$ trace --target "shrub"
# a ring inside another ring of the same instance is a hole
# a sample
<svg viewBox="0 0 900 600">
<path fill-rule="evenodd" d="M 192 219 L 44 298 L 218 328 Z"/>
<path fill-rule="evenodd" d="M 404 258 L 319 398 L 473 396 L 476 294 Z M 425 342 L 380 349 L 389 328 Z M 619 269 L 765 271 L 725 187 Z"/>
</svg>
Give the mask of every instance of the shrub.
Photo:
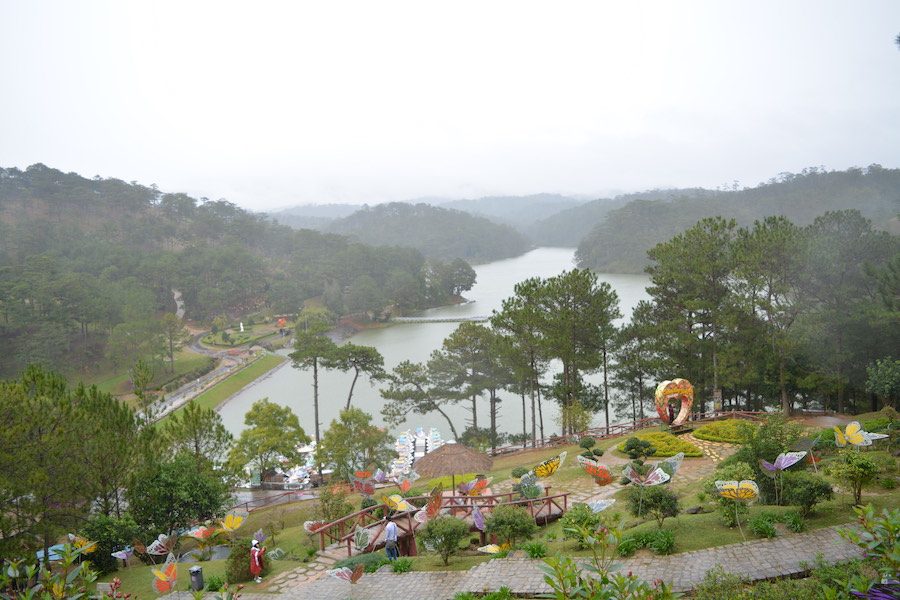
<svg viewBox="0 0 900 600">
<path fill-rule="evenodd" d="M 686 457 L 698 457 L 702 456 L 702 451 L 693 444 L 669 433 L 656 431 L 650 432 L 639 433 L 618 445 L 617 449 L 628 454 L 630 458 L 640 458 L 637 456 L 632 456 L 626 448 L 631 439 L 637 439 L 645 442 L 649 442 L 651 447 L 655 449 L 654 453 L 647 456 L 664 457 L 669 457 L 684 451 Z"/>
<path fill-rule="evenodd" d="M 335 563 L 334 568 L 348 567 L 352 570 L 359 564 L 363 564 L 366 573 L 370 573 L 374 572 L 381 566 L 389 562 L 386 556 L 380 553 L 364 553 L 341 560 Z"/>
<path fill-rule="evenodd" d="M 128 514 L 120 520 L 100 514 L 91 517 L 90 521 L 84 526 L 82 533 L 86 539 L 96 542 L 96 550 L 88 555 L 91 561 L 91 566 L 102 573 L 109 573 L 118 570 L 118 560 L 110 555 L 112 551 L 117 551 L 132 543 L 135 538 L 139 536 L 139 527 Z"/>
<path fill-rule="evenodd" d="M 831 485 L 823 476 L 803 471 L 786 471 L 782 473 L 784 489 L 784 498 L 785 504 L 801 507 L 801 514 L 805 516 L 812 512 L 818 503 L 833 498 L 833 491 Z"/>
<path fill-rule="evenodd" d="M 669 530 L 662 530 L 658 529 L 631 534 L 623 537 L 620 541 L 618 547 L 618 552 L 620 556 L 630 556 L 637 550 L 644 547 L 651 549 L 655 554 L 666 555 L 673 553 L 675 546 L 675 537 L 673 532 Z"/>
<path fill-rule="evenodd" d="M 618 549 L 619 555 L 625 557 L 633 555 L 639 548 L 643 547 L 642 542 L 638 537 L 632 536 L 626 536 L 619 542 Z"/>
<path fill-rule="evenodd" d="M 530 559 L 540 559 L 546 557 L 548 552 L 546 546 L 540 542 L 529 542 L 521 545 L 521 549 L 525 551 Z"/>
<path fill-rule="evenodd" d="M 777 532 L 772 521 L 764 515 L 760 515 L 751 519 L 749 525 L 750 530 L 760 537 L 772 538 L 777 536 Z"/>
<path fill-rule="evenodd" d="M 389 563 L 393 567 L 393 572 L 398 573 L 404 573 L 412 571 L 413 562 L 410 558 L 406 557 L 400 557 Z"/>
<path fill-rule="evenodd" d="M 205 590 L 212 592 L 217 592 L 223 588 L 226 584 L 226 581 L 220 577 L 215 575 L 211 575 L 205 579 Z"/>
<path fill-rule="evenodd" d="M 440 555 L 445 566 L 449 564 L 449 557 L 458 550 L 460 543 L 469 534 L 469 526 L 465 521 L 452 517 L 439 517 L 428 521 L 420 531 L 419 536 L 425 546 L 430 546 Z"/>
<path fill-rule="evenodd" d="M 893 477 L 887 476 L 889 477 L 879 477 L 878 480 L 879 485 L 884 489 L 888 490 L 892 490 L 897 488 L 897 481 Z"/>
<path fill-rule="evenodd" d="M 501 505 L 494 509 L 485 520 L 485 532 L 490 535 L 495 535 L 512 545 L 518 539 L 529 539 L 538 529 L 533 517 L 524 509 L 513 505 Z"/>
<path fill-rule="evenodd" d="M 740 424 L 746 422 L 739 419 L 728 419 L 709 423 L 700 427 L 693 432 L 694 437 L 704 440 L 718 442 L 737 443 L 741 443 L 743 439 L 741 436 Z"/>
<path fill-rule="evenodd" d="M 579 441 L 579 447 L 588 450 L 592 448 L 596 443 L 596 440 L 592 437 L 586 436 Z"/>
<path fill-rule="evenodd" d="M 800 512 L 790 511 L 783 514 L 783 520 L 786 525 L 792 532 L 797 533 L 804 531 L 806 528 L 806 522 Z"/>
<path fill-rule="evenodd" d="M 629 437 L 626 441 L 619 444 L 618 449 L 628 455 L 630 459 L 641 460 L 656 453 L 656 449 L 649 440 L 644 440 L 637 437 Z"/>
<path fill-rule="evenodd" d="M 665 517 L 675 516 L 681 511 L 676 494 L 666 486 L 657 485 L 655 486 L 632 486 L 628 495 L 628 507 L 631 514 L 640 517 L 650 516 L 656 520 L 659 528 L 662 528 Z"/>
<path fill-rule="evenodd" d="M 525 467 L 519 466 L 512 469 L 511 475 L 513 479 L 519 479 L 523 476 L 529 472 L 529 469 Z"/>
<path fill-rule="evenodd" d="M 604 454 L 604 450 L 597 448 L 593 448 L 591 451 L 594 457 L 602 457 Z"/>
<path fill-rule="evenodd" d="M 719 466 L 714 476 L 704 482 L 704 490 L 716 499 L 718 509 L 723 518 L 724 523 L 729 527 L 735 527 L 738 523 L 738 515 L 748 513 L 748 508 L 746 502 L 735 502 L 720 495 L 715 485 L 715 480 L 738 480 L 753 479 L 754 471 L 750 465 L 742 462 L 727 463 L 723 462 Z"/>
<path fill-rule="evenodd" d="M 840 534 L 865 550 L 865 555 L 870 563 L 879 571 L 883 578 L 895 579 L 900 571 L 900 509 L 883 509 L 880 513 L 876 513 L 871 504 L 863 508 L 854 509 L 858 516 L 857 523 L 860 528 L 849 528 L 840 530 Z"/>
<path fill-rule="evenodd" d="M 852 450 L 841 452 L 841 458 L 830 465 L 830 474 L 851 490 L 854 496 L 854 505 L 860 505 L 863 486 L 873 481 L 878 476 L 878 467 L 874 462 L 863 454 Z"/>
<path fill-rule="evenodd" d="M 578 526 L 582 526 L 589 529 L 594 529 L 601 523 L 601 513 L 594 513 L 587 504 L 579 502 L 572 505 L 563 515 L 560 520 L 564 530 Z"/>
<path fill-rule="evenodd" d="M 225 573 L 227 581 L 231 583 L 240 583 L 248 581 L 254 578 L 249 569 L 250 563 L 250 558 L 251 538 L 237 539 L 232 546 L 229 556 L 226 560 L 226 568 Z M 264 577 L 270 572 L 270 561 L 264 558 L 261 576 Z"/>
</svg>

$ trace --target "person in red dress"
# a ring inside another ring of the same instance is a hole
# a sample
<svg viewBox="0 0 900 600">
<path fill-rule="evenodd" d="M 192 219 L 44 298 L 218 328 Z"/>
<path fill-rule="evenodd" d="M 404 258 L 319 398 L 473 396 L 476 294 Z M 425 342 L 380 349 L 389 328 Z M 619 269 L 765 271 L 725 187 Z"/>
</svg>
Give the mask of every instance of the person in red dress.
<svg viewBox="0 0 900 600">
<path fill-rule="evenodd" d="M 250 557 L 250 571 L 253 576 L 256 583 L 261 583 L 261 573 L 263 566 L 263 555 L 266 551 L 266 547 L 260 548 L 258 540 L 253 539 L 251 544 Z"/>
</svg>

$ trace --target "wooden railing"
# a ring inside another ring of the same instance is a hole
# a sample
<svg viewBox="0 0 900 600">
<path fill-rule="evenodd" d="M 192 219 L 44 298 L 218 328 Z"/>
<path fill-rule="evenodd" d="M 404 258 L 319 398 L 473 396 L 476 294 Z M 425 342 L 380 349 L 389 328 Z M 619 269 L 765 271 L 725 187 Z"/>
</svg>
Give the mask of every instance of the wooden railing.
<svg viewBox="0 0 900 600">
<path fill-rule="evenodd" d="M 301 490 L 294 490 L 284 492 L 280 494 L 253 499 L 234 506 L 229 510 L 253 512 L 279 504 L 297 501 L 309 498 L 309 492 Z"/>
</svg>

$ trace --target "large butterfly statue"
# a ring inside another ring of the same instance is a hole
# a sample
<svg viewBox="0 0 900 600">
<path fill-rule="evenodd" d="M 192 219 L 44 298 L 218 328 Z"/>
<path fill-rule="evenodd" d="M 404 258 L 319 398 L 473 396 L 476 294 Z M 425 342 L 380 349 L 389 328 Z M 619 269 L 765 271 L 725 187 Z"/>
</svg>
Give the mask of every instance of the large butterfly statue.
<svg viewBox="0 0 900 600">
<path fill-rule="evenodd" d="M 675 476 L 682 465 L 685 454 L 682 451 L 672 456 L 656 463 L 656 467 L 658 468 L 662 467 L 670 476 L 670 478 Z"/>
<path fill-rule="evenodd" d="M 440 514 L 442 503 L 442 497 L 443 493 L 442 486 L 436 486 L 429 500 L 424 508 L 416 513 L 414 517 L 418 522 L 424 523 L 431 519 L 435 518 Z"/>
<path fill-rule="evenodd" d="M 485 519 L 478 506 L 474 506 L 472 514 L 473 518 L 473 523 L 477 529 L 483 532 L 485 529 Z"/>
<path fill-rule="evenodd" d="M 185 536 L 193 538 L 199 541 L 207 539 L 213 535 L 216 530 L 212 528 L 202 525 L 197 525 L 183 534 Z"/>
<path fill-rule="evenodd" d="M 463 483 L 462 483 L 457 487 L 462 495 L 477 496 L 482 494 L 492 480 L 492 476 L 488 478 L 478 479 Z"/>
<path fill-rule="evenodd" d="M 373 472 L 369 471 L 363 471 L 359 470 L 355 472 L 355 477 L 361 479 L 367 479 L 371 477 Z"/>
<path fill-rule="evenodd" d="M 555 473 L 565 460 L 568 453 L 564 451 L 558 455 L 544 461 L 532 469 L 532 472 L 539 478 L 547 477 Z"/>
<path fill-rule="evenodd" d="M 83 537 L 70 533 L 69 532 L 68 538 L 74 547 L 78 549 L 82 549 L 82 553 L 93 553 L 96 549 L 96 542 L 90 541 Z"/>
<path fill-rule="evenodd" d="M 489 554 L 496 554 L 502 550 L 501 546 L 494 544 L 491 544 L 477 548 L 478 551 Z"/>
<path fill-rule="evenodd" d="M 810 437 L 803 437 L 798 439 L 791 447 L 791 451 L 808 451 L 807 461 L 813 465 L 817 474 L 817 462 L 819 462 L 819 458 L 814 455 L 813 449 L 823 436 L 821 434 L 814 439 Z"/>
<path fill-rule="evenodd" d="M 593 477 L 596 483 L 601 486 L 611 484 L 615 479 L 607 466 L 589 458 L 579 455 L 577 457 L 579 462 L 586 472 Z"/>
<path fill-rule="evenodd" d="M 628 463 L 623 470 L 623 475 L 630 480 L 633 484 L 641 486 L 649 486 L 661 484 L 670 480 L 670 475 L 655 465 L 651 465 L 648 472 L 645 475 L 640 473 L 633 463 Z"/>
<path fill-rule="evenodd" d="M 383 470 L 379 468 L 374 473 L 372 476 L 373 481 L 376 483 L 385 483 L 387 480 L 387 474 Z"/>
<path fill-rule="evenodd" d="M 243 524 L 246 514 L 238 513 L 228 513 L 224 518 L 219 520 L 219 524 L 221 529 L 229 533 L 232 533 L 238 529 Z"/>
<path fill-rule="evenodd" d="M 365 570 L 365 565 L 360 563 L 352 570 L 348 567 L 343 567 L 326 571 L 328 575 L 340 580 L 350 582 L 348 583 L 355 584 L 361 577 Z"/>
<path fill-rule="evenodd" d="M 760 459 L 760 463 L 763 468 L 763 473 L 773 479 L 778 473 L 783 471 L 800 461 L 806 456 L 807 451 L 794 451 L 779 454 L 774 464 L 764 460 Z"/>
<path fill-rule="evenodd" d="M 383 495 L 382 499 L 385 505 L 391 510 L 400 512 L 405 511 L 414 511 L 418 508 L 398 494 L 394 494 L 390 496 Z"/>
<path fill-rule="evenodd" d="M 354 477 L 352 482 L 354 491 L 368 497 L 372 497 L 375 493 L 375 489 L 373 481 L 364 478 Z"/>
<path fill-rule="evenodd" d="M 154 588 L 158 594 L 164 594 L 174 590 L 177 580 L 177 565 L 173 554 L 169 553 L 167 559 L 160 569 L 153 569 L 153 573 L 155 577 L 153 584 Z"/>
<path fill-rule="evenodd" d="M 354 531 L 354 544 L 357 550 L 364 552 L 369 544 L 371 531 L 358 525 Z"/>
<path fill-rule="evenodd" d="M 749 500 L 755 498 L 759 495 L 759 488 L 755 481 L 751 480 L 733 481 L 720 481 L 715 482 L 719 496 L 737 501 Z"/>
<path fill-rule="evenodd" d="M 843 447 L 848 444 L 853 445 L 858 447 L 871 445 L 873 441 L 885 438 L 889 436 L 885 434 L 870 433 L 863 430 L 859 422 L 855 421 L 848 424 L 844 432 L 837 426 L 834 426 L 836 439 L 836 443 L 839 447 Z"/>
<path fill-rule="evenodd" d="M 128 546 L 123 549 L 118 551 L 112 552 L 111 555 L 113 557 L 127 562 L 134 554 L 134 547 Z"/>
<path fill-rule="evenodd" d="M 598 513 L 613 505 L 616 501 L 616 499 L 604 499 L 596 501 L 586 503 L 593 513 Z"/>
<path fill-rule="evenodd" d="M 261 545 L 267 540 L 268 536 L 260 527 L 253 535 L 253 538 Z"/>
<path fill-rule="evenodd" d="M 171 553 L 175 546 L 177 539 L 175 536 L 168 536 L 164 534 L 160 534 L 156 540 L 146 547 L 146 552 L 149 554 L 159 556 L 163 556 Z"/>
<path fill-rule="evenodd" d="M 304 528 L 309 534 L 313 534 L 328 524 L 328 521 L 320 520 L 311 520 L 304 522 Z"/>
</svg>

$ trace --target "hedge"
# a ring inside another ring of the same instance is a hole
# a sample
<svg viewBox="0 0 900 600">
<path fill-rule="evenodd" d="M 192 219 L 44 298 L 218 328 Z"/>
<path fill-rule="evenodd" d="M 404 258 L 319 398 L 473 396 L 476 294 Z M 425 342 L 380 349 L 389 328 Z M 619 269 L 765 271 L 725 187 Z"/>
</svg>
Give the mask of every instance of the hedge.
<svg viewBox="0 0 900 600">
<path fill-rule="evenodd" d="M 651 460 L 658 457 L 667 457 L 672 456 L 680 452 L 684 452 L 687 457 L 699 457 L 703 455 L 702 451 L 693 444 L 666 432 L 651 432 L 637 433 L 628 437 L 636 437 L 639 439 L 650 441 L 656 449 L 656 453 L 651 458 Z M 617 445 L 617 449 L 624 452 L 624 449 L 627 439 Z"/>
<path fill-rule="evenodd" d="M 734 443 L 742 443 L 739 431 L 740 423 L 751 423 L 738 419 L 726 419 L 728 420 L 715 421 L 705 424 L 694 431 L 693 434 L 696 438 L 708 441 Z"/>
</svg>

